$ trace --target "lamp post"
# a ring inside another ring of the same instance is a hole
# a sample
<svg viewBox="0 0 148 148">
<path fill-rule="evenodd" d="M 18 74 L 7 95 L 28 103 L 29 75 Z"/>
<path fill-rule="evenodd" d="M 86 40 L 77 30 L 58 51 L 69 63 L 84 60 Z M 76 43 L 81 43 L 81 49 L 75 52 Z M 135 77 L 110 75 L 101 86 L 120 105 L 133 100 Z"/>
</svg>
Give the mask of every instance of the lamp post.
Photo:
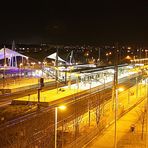
<svg viewBox="0 0 148 148">
<path fill-rule="evenodd" d="M 130 103 L 130 94 L 131 96 L 130 86 L 128 89 L 128 106 Z M 130 83 L 131 80 L 130 75 L 129 76 L 129 85 Z"/>
<path fill-rule="evenodd" d="M 56 74 L 55 72 L 56 78 L 56 83 L 57 87 L 56 85 L 57 89 L 57 95 L 58 93 L 58 89 L 59 85 L 58 87 L 59 83 L 58 85 L 59 77 L 58 64 L 58 48 L 56 52 L 55 64 L 56 72 L 55 70 Z"/>
<path fill-rule="evenodd" d="M 57 148 L 57 134 L 58 120 L 58 109 L 63 110 L 67 109 L 66 108 L 66 106 L 64 105 L 60 105 L 62 106 L 55 107 L 55 148 Z"/>
<path fill-rule="evenodd" d="M 146 112 L 146 147 L 148 147 L 148 140 L 147 142 L 148 138 L 148 132 L 147 134 L 148 130 L 148 126 L 147 128 L 148 124 L 148 79 L 146 77 L 145 81 L 146 85 L 146 109 L 147 107 Z"/>
<path fill-rule="evenodd" d="M 138 97 L 138 85 L 137 76 L 136 79 L 136 100 Z"/>
<path fill-rule="evenodd" d="M 117 106 L 118 100 L 118 53 L 117 55 L 118 43 L 116 46 L 117 49 L 115 49 L 115 54 L 114 69 L 114 84 L 113 89 L 114 87 L 113 92 L 114 98 L 113 96 L 114 102 L 114 110 L 115 108 L 114 113 L 115 125 L 114 129 L 115 127 L 114 134 L 114 148 L 117 148 L 117 108 L 118 104 Z"/>
<path fill-rule="evenodd" d="M 91 114 L 90 105 L 89 97 L 88 99 L 88 112 L 89 122 L 89 126 L 90 126 L 91 116 L 90 118 Z M 91 86 L 92 82 L 91 79 L 91 75 L 89 79 L 90 89 L 89 87 L 90 91 L 89 94 L 90 92 L 90 99 L 91 97 Z"/>
<path fill-rule="evenodd" d="M 115 100 L 114 98 L 115 104 L 115 125 L 114 138 L 114 148 L 117 148 L 117 108 L 118 104 L 117 106 L 118 98 L 118 89 L 116 89 L 115 92 Z"/>
<path fill-rule="evenodd" d="M 130 103 L 130 94 L 131 96 L 130 87 L 128 90 L 128 106 Z"/>
<path fill-rule="evenodd" d="M 114 148 L 117 148 L 117 121 L 118 107 L 118 93 L 124 91 L 124 89 L 122 88 L 116 88 L 115 91 L 115 100 L 114 98 L 115 104 L 115 126 L 114 139 Z"/>
</svg>

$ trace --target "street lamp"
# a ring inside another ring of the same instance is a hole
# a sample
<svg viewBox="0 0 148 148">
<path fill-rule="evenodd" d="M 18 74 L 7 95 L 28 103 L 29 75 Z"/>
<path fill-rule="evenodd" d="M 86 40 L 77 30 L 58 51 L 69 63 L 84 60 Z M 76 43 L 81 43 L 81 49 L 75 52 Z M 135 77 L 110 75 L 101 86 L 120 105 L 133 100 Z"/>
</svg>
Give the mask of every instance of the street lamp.
<svg viewBox="0 0 148 148">
<path fill-rule="evenodd" d="M 137 81 L 138 78 L 136 76 L 136 100 L 138 96 L 138 79 Z"/>
<path fill-rule="evenodd" d="M 124 91 L 124 88 L 120 87 L 121 88 L 118 88 L 119 93 L 120 92 Z"/>
<path fill-rule="evenodd" d="M 147 97 L 146 102 L 146 109 L 147 107 L 146 112 L 146 118 L 147 116 L 146 120 L 146 124 L 148 123 L 148 79 L 146 77 L 145 81 L 146 85 L 146 99 Z M 148 141 L 147 143 L 148 137 L 148 133 L 147 135 L 148 127 L 146 126 L 146 148 L 148 145 Z"/>
<path fill-rule="evenodd" d="M 58 109 L 62 110 L 63 112 L 66 108 L 66 106 L 65 105 L 62 105 L 55 107 L 55 148 L 57 148 L 57 132 L 58 118 Z"/>
<path fill-rule="evenodd" d="M 115 116 L 115 126 L 114 139 L 114 148 L 117 148 L 117 118 L 118 104 L 118 93 L 124 91 L 124 88 L 118 87 L 120 88 L 116 88 L 115 91 L 115 100 L 114 98 L 115 104 L 115 112 L 114 110 Z"/>
</svg>

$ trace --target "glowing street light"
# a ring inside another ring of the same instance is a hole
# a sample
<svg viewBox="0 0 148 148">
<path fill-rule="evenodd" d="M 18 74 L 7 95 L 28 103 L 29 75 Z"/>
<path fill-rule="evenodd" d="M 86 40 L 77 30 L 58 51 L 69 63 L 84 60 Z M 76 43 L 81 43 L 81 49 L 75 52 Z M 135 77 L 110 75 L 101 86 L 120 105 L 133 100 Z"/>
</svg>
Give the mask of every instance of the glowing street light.
<svg viewBox="0 0 148 148">
<path fill-rule="evenodd" d="M 115 135 L 114 139 L 115 137 L 114 142 L 114 147 L 117 148 L 117 118 L 118 104 L 118 93 L 123 91 L 125 90 L 121 87 L 117 88 L 116 87 L 115 94 L 115 130 L 114 137 Z"/>
<path fill-rule="evenodd" d="M 58 109 L 62 110 L 62 111 L 66 110 L 67 107 L 65 105 L 61 105 L 57 107 L 55 107 L 55 148 L 57 148 L 57 130 L 58 116 Z"/>
<path fill-rule="evenodd" d="M 60 110 L 65 110 L 66 108 L 66 106 L 62 105 L 58 107 Z"/>
<path fill-rule="evenodd" d="M 125 58 L 125 59 L 130 60 L 131 60 L 131 58 L 128 54 Z"/>
<path fill-rule="evenodd" d="M 120 92 L 124 91 L 124 88 L 120 87 L 121 88 L 118 88 L 119 93 Z"/>
</svg>

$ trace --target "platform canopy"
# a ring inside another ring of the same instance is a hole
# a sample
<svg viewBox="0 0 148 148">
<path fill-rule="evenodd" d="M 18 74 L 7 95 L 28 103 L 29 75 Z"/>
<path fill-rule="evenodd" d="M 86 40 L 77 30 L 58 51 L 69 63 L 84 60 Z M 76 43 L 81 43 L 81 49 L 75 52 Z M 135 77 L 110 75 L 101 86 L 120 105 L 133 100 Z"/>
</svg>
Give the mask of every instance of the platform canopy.
<svg viewBox="0 0 148 148">
<path fill-rule="evenodd" d="M 56 55 L 57 53 L 56 52 L 46 57 L 47 58 L 56 60 Z M 58 56 L 58 61 L 65 62 L 67 62 L 61 58 Z"/>
<path fill-rule="evenodd" d="M 7 48 L 4 49 L 3 47 L 0 51 L 0 59 L 9 58 L 13 57 L 16 56 L 14 57 L 18 56 L 26 58 L 28 58 L 28 57 L 15 51 L 11 50 Z M 4 51 L 4 50 L 5 50 L 6 51 Z M 4 53 L 5 52 L 5 55 Z"/>
</svg>

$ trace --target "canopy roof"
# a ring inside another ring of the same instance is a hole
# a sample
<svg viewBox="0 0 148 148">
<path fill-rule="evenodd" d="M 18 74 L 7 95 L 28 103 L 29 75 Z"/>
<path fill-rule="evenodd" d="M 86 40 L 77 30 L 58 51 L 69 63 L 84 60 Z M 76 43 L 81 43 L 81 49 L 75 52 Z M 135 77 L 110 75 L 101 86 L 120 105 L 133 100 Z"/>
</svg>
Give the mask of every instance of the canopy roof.
<svg viewBox="0 0 148 148">
<path fill-rule="evenodd" d="M 9 58 L 16 56 L 20 56 L 23 57 L 28 58 L 28 57 L 15 51 L 11 50 L 7 48 L 5 48 L 5 58 L 4 55 L 4 49 L 3 47 L 0 51 L 0 59 Z"/>
<path fill-rule="evenodd" d="M 56 52 L 52 54 L 46 57 L 48 58 L 56 60 L 56 55 L 57 53 Z M 67 62 L 61 58 L 58 56 L 58 61 L 65 62 Z"/>
</svg>

